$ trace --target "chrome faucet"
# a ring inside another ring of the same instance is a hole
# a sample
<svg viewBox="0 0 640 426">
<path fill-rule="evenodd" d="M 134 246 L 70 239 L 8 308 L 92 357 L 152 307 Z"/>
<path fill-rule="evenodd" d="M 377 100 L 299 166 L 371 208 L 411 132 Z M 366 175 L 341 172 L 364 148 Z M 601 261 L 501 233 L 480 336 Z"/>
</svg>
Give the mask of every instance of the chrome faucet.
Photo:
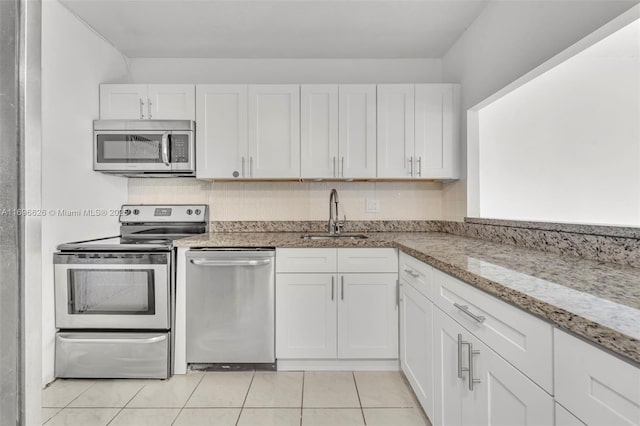
<svg viewBox="0 0 640 426">
<path fill-rule="evenodd" d="M 340 233 L 344 223 L 339 220 L 339 202 L 338 193 L 336 189 L 332 189 L 330 194 L 329 205 L 329 209 L 328 232 L 331 234 L 335 234 Z"/>
</svg>

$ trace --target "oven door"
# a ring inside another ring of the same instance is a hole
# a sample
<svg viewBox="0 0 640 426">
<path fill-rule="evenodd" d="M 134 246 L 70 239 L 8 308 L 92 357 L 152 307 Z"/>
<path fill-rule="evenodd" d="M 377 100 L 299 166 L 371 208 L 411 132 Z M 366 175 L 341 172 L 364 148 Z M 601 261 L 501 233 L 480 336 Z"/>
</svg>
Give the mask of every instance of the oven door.
<svg viewBox="0 0 640 426">
<path fill-rule="evenodd" d="M 54 253 L 54 270 L 56 327 L 64 329 L 170 329 L 170 253 L 110 253 Z"/>
</svg>

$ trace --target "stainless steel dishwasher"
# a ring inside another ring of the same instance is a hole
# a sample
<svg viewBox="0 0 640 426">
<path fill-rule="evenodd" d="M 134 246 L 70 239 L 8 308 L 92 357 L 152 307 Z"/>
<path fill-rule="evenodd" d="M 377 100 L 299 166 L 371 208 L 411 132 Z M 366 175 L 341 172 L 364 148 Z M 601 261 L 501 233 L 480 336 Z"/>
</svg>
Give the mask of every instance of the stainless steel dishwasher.
<svg viewBox="0 0 640 426">
<path fill-rule="evenodd" d="M 186 300 L 187 304 L 186 337 L 186 356 L 188 364 L 217 364 L 224 367 L 238 367 L 248 363 L 250 367 L 275 369 L 275 249 L 203 249 L 186 252 L 187 266 Z"/>
</svg>

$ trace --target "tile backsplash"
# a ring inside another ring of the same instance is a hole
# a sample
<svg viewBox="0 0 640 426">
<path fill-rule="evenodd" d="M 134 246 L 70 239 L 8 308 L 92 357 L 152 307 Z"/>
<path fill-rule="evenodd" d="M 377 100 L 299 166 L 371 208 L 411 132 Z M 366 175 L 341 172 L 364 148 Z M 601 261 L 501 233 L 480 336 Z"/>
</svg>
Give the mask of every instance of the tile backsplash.
<svg viewBox="0 0 640 426">
<path fill-rule="evenodd" d="M 210 219 L 218 221 L 234 220 L 243 221 L 286 220 L 326 220 L 328 216 L 328 204 L 330 191 L 333 187 L 338 190 L 341 210 L 340 216 L 346 215 L 348 220 L 443 220 L 443 192 L 441 183 L 425 182 L 212 182 L 186 178 L 147 179 L 141 178 L 130 178 L 128 186 L 128 203 L 201 203 L 210 205 Z M 375 199 L 380 201 L 380 211 L 376 213 L 366 213 L 366 199 Z"/>
</svg>

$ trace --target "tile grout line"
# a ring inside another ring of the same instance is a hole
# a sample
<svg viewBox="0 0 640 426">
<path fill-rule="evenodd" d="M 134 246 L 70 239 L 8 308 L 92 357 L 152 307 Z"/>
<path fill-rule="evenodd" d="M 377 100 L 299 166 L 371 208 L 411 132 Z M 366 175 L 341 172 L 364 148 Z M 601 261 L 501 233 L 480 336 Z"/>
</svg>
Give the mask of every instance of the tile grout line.
<svg viewBox="0 0 640 426">
<path fill-rule="evenodd" d="M 64 410 L 68 408 L 75 408 L 73 407 L 69 407 L 71 403 L 77 399 L 83 394 L 86 392 L 93 386 L 98 382 L 94 380 L 89 386 L 73 398 L 63 407 L 40 407 L 43 408 L 57 408 L 58 412 L 44 423 L 43 424 L 49 423 L 50 421 Z M 67 380 L 65 379 L 56 379 L 56 380 L 48 385 L 45 389 L 49 388 L 52 385 L 59 380 Z M 86 408 L 84 407 L 76 407 L 79 408 Z"/>
<path fill-rule="evenodd" d="M 302 374 L 302 387 L 301 391 L 300 410 L 300 426 L 302 426 L 303 417 L 304 399 L 304 389 L 305 377 L 306 373 L 303 369 Z"/>
<path fill-rule="evenodd" d="M 146 383 L 140 387 L 140 389 L 127 401 L 109 421 L 106 425 L 107 426 L 111 424 L 115 419 L 128 405 L 146 386 Z"/>
<path fill-rule="evenodd" d="M 176 421 L 186 406 L 188 402 L 196 391 L 200 385 L 204 378 L 206 373 L 203 373 L 200 379 L 192 391 L 189 395 L 182 407 L 180 409 L 178 413 L 171 423 L 172 426 Z"/>
<path fill-rule="evenodd" d="M 253 370 L 253 372 L 249 386 L 248 386 L 246 394 L 239 412 L 238 417 L 236 421 L 235 426 L 237 426 L 244 410 L 247 398 L 254 380 L 256 372 L 256 370 Z"/>
<path fill-rule="evenodd" d="M 357 381 L 355 377 L 355 373 L 356 372 L 352 371 L 352 375 L 354 382 L 355 387 L 358 399 L 362 417 L 365 426 L 366 426 L 366 418 L 365 418 L 361 400 L 360 397 L 358 388 Z"/>
</svg>

